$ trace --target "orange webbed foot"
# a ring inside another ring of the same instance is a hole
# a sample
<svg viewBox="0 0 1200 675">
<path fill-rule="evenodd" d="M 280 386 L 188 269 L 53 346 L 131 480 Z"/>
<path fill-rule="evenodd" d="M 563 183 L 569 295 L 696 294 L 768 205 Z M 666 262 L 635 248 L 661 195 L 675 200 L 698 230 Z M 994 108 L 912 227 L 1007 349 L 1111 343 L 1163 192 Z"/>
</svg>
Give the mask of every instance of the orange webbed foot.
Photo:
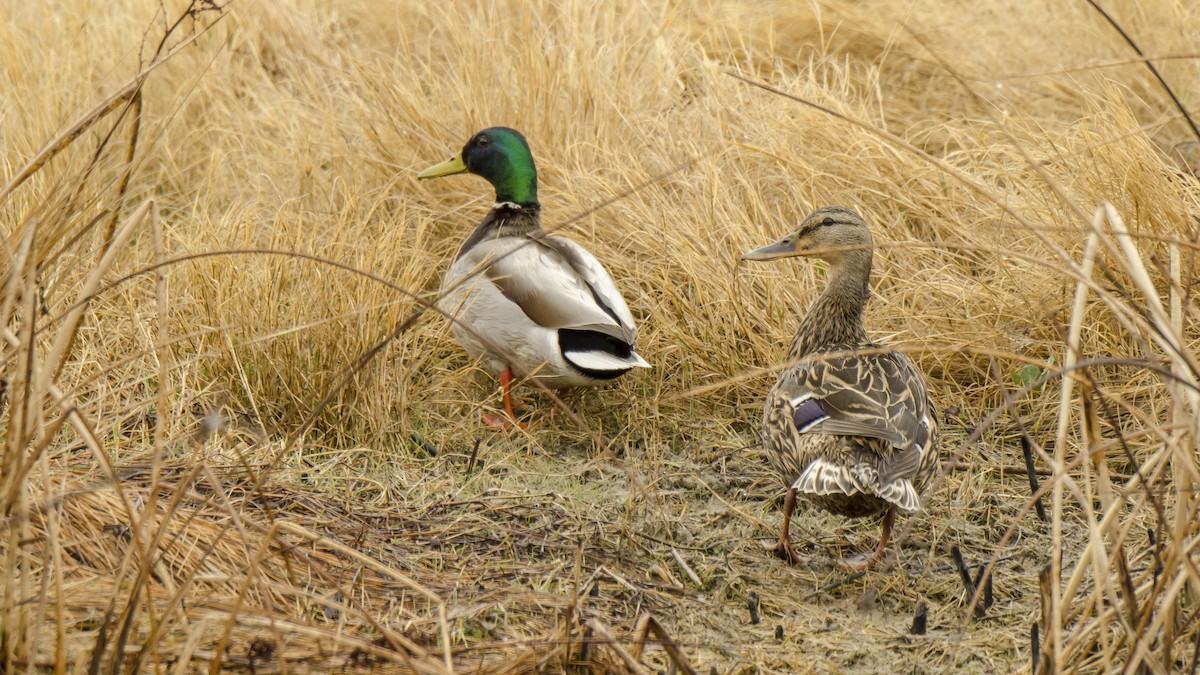
<svg viewBox="0 0 1200 675">
<path fill-rule="evenodd" d="M 761 547 L 776 557 L 790 564 L 804 564 L 809 562 L 811 558 L 807 556 L 802 556 L 796 552 L 788 540 L 781 539 L 779 540 L 764 540 L 758 541 Z"/>
</svg>

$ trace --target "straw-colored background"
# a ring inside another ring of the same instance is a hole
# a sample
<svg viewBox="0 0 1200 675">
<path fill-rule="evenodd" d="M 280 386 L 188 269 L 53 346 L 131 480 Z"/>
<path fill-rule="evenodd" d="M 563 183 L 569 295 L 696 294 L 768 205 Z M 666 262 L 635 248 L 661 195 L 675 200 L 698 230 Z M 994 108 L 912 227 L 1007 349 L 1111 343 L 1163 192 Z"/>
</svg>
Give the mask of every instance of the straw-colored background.
<svg viewBox="0 0 1200 675">
<path fill-rule="evenodd" d="M 1103 16 L 1086 3 L 828 2 L 253 2 L 5 2 L 0 5 L 0 229 L 6 242 L 3 270 L 4 479 L 0 482 L 4 666 L 193 671 L 223 665 L 267 671 L 399 666 L 419 672 L 511 672 L 633 669 L 637 618 L 651 614 L 701 673 L 1029 669 L 1031 625 L 1039 623 L 1049 667 L 1166 672 L 1195 666 L 1195 644 L 1200 577 L 1188 556 L 1196 535 L 1194 302 L 1200 144 L 1162 86 Z M 738 268 L 736 253 L 773 240 L 820 204 L 850 205 L 870 221 L 878 247 L 868 325 L 874 336 L 913 355 L 943 412 L 945 472 L 921 516 L 905 520 L 895 561 L 849 581 L 831 561 L 874 544 L 877 526 L 800 509 L 792 537 L 814 562 L 789 568 L 757 547 L 778 531 L 781 487 L 756 446 L 760 404 L 800 313 L 824 282 L 821 266 L 801 261 Z M 515 126 L 529 138 L 538 164 L 545 224 L 587 246 L 606 264 L 640 324 L 639 350 L 655 367 L 567 399 L 578 422 L 531 389 L 519 390 L 538 420 L 528 432 L 487 430 L 479 415 L 500 405 L 494 381 L 456 347 L 439 315 L 407 322 L 434 293 L 455 249 L 492 202 L 487 183 L 469 175 L 418 183 L 414 175 L 490 125 Z M 1101 3 L 1194 110 L 1200 12 L 1184 1 Z M 971 567 L 994 560 L 994 604 L 976 620 L 949 552 L 956 544 Z M 1023 428 L 1034 442 L 1050 523 L 1035 518 L 1019 441 Z M 1079 331 L 1079 359 L 1098 359 L 1078 382 L 1061 378 L 1070 326 Z M 1094 210 L 1106 201 L 1134 235 L 1123 242 Z M 908 635 L 918 604 L 929 606 L 929 634 Z M 672 659 L 648 644 L 640 662 L 664 671 Z M 1041 593 L 1038 574 L 1061 545 L 1063 558 Z M 1087 258 L 1097 266 L 1080 305 L 1074 304 Z M 753 87 L 736 76 L 767 84 L 803 102 Z M 1084 254 L 1094 225 L 1099 253 Z"/>
</svg>

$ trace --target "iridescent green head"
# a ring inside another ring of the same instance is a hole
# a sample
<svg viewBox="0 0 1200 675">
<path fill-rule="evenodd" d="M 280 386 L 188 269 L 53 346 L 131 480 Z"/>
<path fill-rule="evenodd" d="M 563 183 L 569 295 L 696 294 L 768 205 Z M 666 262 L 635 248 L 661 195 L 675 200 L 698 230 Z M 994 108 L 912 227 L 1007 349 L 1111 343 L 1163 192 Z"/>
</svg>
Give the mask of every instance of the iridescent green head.
<svg viewBox="0 0 1200 675">
<path fill-rule="evenodd" d="M 497 202 L 511 202 L 519 204 L 537 204 L 537 176 L 533 158 L 525 138 L 517 131 L 504 127 L 493 127 L 478 132 L 468 141 L 459 154 L 446 161 L 422 171 L 417 178 L 432 178 L 466 172 L 478 175 L 489 181 L 495 189 Z"/>
</svg>

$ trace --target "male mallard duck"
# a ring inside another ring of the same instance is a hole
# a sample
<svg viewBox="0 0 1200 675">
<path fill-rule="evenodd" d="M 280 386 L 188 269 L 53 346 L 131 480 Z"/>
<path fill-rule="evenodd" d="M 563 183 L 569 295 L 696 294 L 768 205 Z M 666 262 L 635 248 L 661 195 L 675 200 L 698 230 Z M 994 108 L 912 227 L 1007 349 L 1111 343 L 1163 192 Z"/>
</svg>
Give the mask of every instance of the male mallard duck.
<svg viewBox="0 0 1200 675">
<path fill-rule="evenodd" d="M 500 376 L 506 413 L 518 424 L 511 397 L 512 377 L 534 378 L 552 388 L 599 385 L 638 367 L 650 366 L 634 349 L 635 328 L 629 309 L 607 272 L 592 254 L 567 238 L 545 235 L 541 225 L 535 165 L 526 139 L 514 129 L 495 127 L 476 132 L 457 155 L 420 173 L 418 178 L 431 178 L 467 172 L 483 177 L 496 189 L 496 203 L 461 247 L 443 282 L 443 305 L 454 318 L 451 332 L 472 358 L 482 357 L 486 367 Z M 496 427 L 504 424 L 489 416 L 486 421 Z"/>
<path fill-rule="evenodd" d="M 824 207 L 807 216 L 796 230 L 774 243 L 743 254 L 742 260 L 763 261 L 801 255 L 818 257 L 829 264 L 829 283 L 800 323 L 788 351 L 789 368 L 783 371 L 764 403 L 763 433 L 770 460 L 788 486 L 780 538 L 769 549 L 789 562 L 800 561 L 790 544 L 787 526 L 798 494 L 828 511 L 853 518 L 884 514 L 879 545 L 871 556 L 841 561 L 844 568 L 865 570 L 878 562 L 885 552 L 897 508 L 911 513 L 921 509 L 920 496 L 937 467 L 938 425 L 923 376 L 906 356 L 869 342 L 863 321 L 872 264 L 872 239 L 865 221 L 853 211 L 840 207 Z"/>
</svg>

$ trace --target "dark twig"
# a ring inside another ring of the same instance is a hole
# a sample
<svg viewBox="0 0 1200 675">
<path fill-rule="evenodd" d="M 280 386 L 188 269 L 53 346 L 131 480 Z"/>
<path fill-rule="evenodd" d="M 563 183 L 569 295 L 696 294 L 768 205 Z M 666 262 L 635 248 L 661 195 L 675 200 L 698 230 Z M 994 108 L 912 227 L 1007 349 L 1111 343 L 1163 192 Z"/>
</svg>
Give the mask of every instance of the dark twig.
<svg viewBox="0 0 1200 675">
<path fill-rule="evenodd" d="M 1160 575 L 1164 569 L 1164 564 L 1162 558 L 1162 545 L 1161 540 L 1155 535 L 1155 528 L 1147 527 L 1148 542 L 1153 554 L 1155 561 L 1153 571 L 1153 575 L 1156 585 Z M 1162 529 L 1162 521 L 1158 521 L 1157 528 Z"/>
<path fill-rule="evenodd" d="M 1031 625 L 1030 634 L 1031 658 L 1031 673 L 1036 674 L 1038 671 L 1040 643 L 1039 632 L 1039 625 L 1036 621 Z"/>
<path fill-rule="evenodd" d="M 1138 56 L 1143 58 L 1143 62 L 1154 76 L 1171 99 L 1176 108 L 1187 122 L 1196 138 L 1200 142 L 1200 130 L 1195 122 L 1172 88 L 1165 80 L 1150 59 L 1146 58 L 1144 53 L 1119 23 L 1093 0 L 1086 0 L 1120 35 Z"/>
<path fill-rule="evenodd" d="M 1128 568 L 1128 564 L 1125 553 L 1124 546 L 1122 545 L 1117 547 L 1116 556 L 1116 565 L 1119 577 L 1125 597 L 1126 606 L 1129 617 L 1130 625 L 1133 626 L 1138 624 L 1139 607 L 1132 579 Z"/>
<path fill-rule="evenodd" d="M 928 607 L 926 601 L 920 601 L 915 610 L 910 630 L 910 634 L 915 635 L 925 635 L 927 631 Z"/>
<path fill-rule="evenodd" d="M 466 474 L 471 474 L 476 464 L 478 453 L 481 443 L 481 438 L 477 437 L 474 444 L 466 469 Z"/>
<path fill-rule="evenodd" d="M 423 450 L 427 457 L 432 458 L 436 457 L 438 454 L 438 448 L 418 434 L 414 433 L 410 435 L 410 440 L 422 450 Z"/>
<path fill-rule="evenodd" d="M 951 546 L 951 556 L 963 582 L 966 592 L 966 596 L 969 600 L 975 597 L 977 587 L 965 563 L 960 549 L 958 545 Z M 986 610 L 984 606 L 985 602 L 978 602 L 974 608 L 974 614 L 976 618 L 982 618 Z M 979 574 L 982 576 L 982 568 Z"/>
<path fill-rule="evenodd" d="M 1037 495 L 1039 491 L 1039 483 L 1037 471 L 1034 463 L 1031 440 L 1027 434 L 1023 433 L 1021 437 L 1021 445 L 1031 490 L 1031 495 Z M 1035 507 L 1038 518 L 1043 522 L 1048 522 L 1048 518 L 1041 497 L 1035 497 Z"/>
<path fill-rule="evenodd" d="M 1026 470 L 1029 480 L 1035 508 L 1037 515 L 1042 522 L 1047 522 L 1048 518 L 1041 499 L 1038 495 L 1039 485 L 1033 458 L 1033 452 L 1035 444 L 1020 414 L 1014 409 L 1010 409 L 1010 414 L 1013 418 L 1021 434 L 1021 444 Z M 993 359 L 990 364 L 994 380 L 1006 402 L 1019 400 L 1020 396 L 1012 397 L 999 370 L 999 367 Z"/>
<path fill-rule="evenodd" d="M 756 625 L 760 623 L 759 607 L 760 607 L 760 598 L 756 592 L 752 591 L 749 594 L 747 604 L 750 615 L 750 622 L 752 625 Z"/>
<path fill-rule="evenodd" d="M 974 585 L 977 589 L 982 587 L 982 597 L 976 605 L 975 610 L 977 616 L 982 617 L 984 613 L 988 609 L 994 604 L 993 585 L 994 573 L 984 575 L 987 570 L 987 564 L 979 564 L 976 576 L 974 580 Z"/>
</svg>

